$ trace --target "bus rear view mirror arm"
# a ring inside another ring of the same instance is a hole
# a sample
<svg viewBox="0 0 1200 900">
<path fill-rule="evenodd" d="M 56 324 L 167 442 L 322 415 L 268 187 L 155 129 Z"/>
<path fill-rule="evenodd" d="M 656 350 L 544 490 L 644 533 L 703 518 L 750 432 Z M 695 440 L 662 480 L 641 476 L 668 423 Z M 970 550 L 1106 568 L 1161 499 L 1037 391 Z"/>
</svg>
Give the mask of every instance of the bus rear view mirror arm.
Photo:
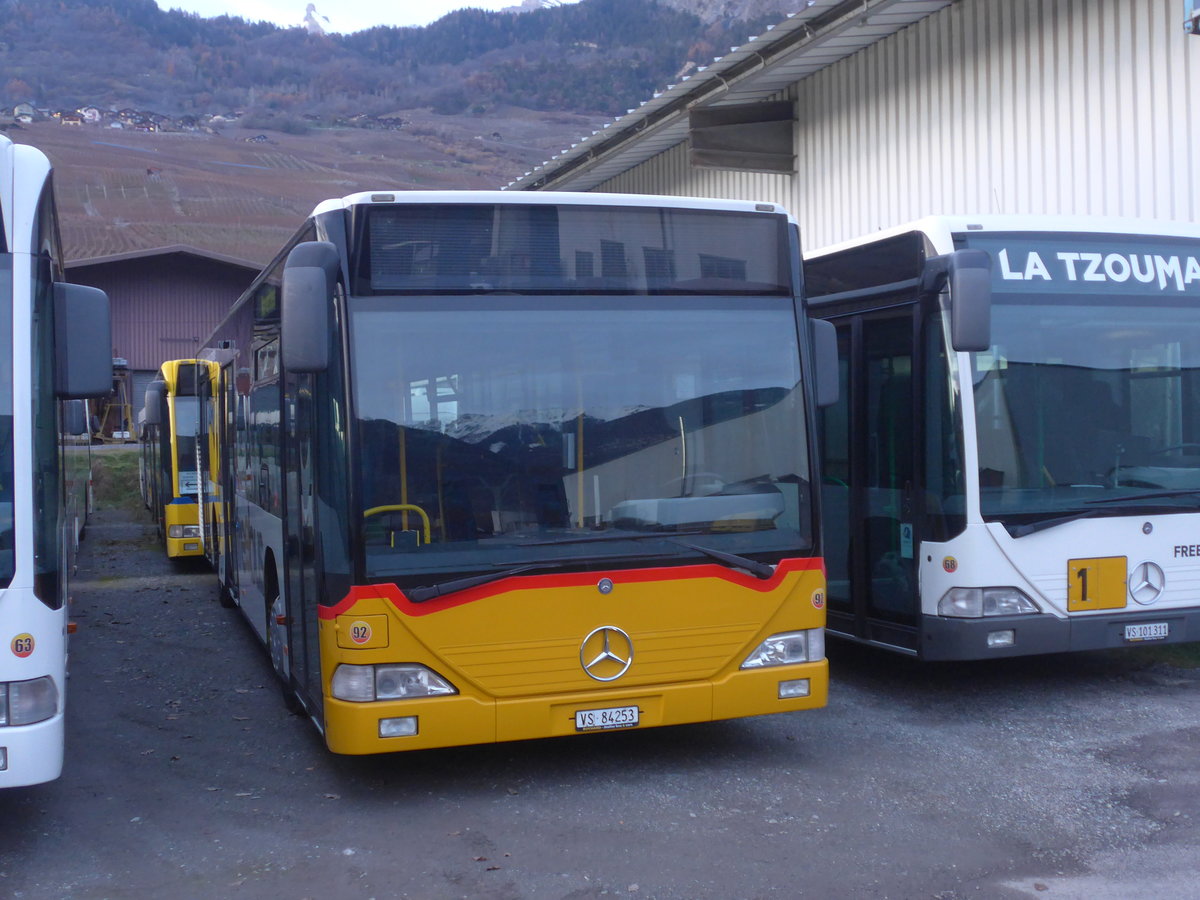
<svg viewBox="0 0 1200 900">
<path fill-rule="evenodd" d="M 926 259 L 921 286 L 923 293 L 939 293 L 949 287 L 950 293 L 951 331 L 952 348 L 956 351 L 984 351 L 990 347 L 991 271 L 991 257 L 985 250 L 961 249 L 945 255 Z"/>
<path fill-rule="evenodd" d="M 285 368 L 293 371 L 313 373 L 323 371 L 329 366 L 330 311 L 339 268 L 339 258 L 335 246 L 330 242 L 313 241 L 299 244 L 289 253 L 283 275 L 281 321 L 281 352 Z"/>
</svg>

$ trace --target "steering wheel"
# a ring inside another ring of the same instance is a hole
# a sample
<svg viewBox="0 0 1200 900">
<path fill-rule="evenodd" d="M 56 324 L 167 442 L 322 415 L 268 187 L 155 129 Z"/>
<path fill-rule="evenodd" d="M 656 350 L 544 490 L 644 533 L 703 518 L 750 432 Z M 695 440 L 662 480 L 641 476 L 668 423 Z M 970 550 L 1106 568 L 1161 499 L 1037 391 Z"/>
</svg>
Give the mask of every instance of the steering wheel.
<svg viewBox="0 0 1200 900">
<path fill-rule="evenodd" d="M 422 520 L 424 541 L 427 544 L 431 542 L 431 525 L 429 515 L 420 507 L 413 504 L 390 504 L 373 507 L 364 511 L 363 515 L 364 519 L 390 512 L 404 512 L 409 511 L 417 513 Z"/>
</svg>

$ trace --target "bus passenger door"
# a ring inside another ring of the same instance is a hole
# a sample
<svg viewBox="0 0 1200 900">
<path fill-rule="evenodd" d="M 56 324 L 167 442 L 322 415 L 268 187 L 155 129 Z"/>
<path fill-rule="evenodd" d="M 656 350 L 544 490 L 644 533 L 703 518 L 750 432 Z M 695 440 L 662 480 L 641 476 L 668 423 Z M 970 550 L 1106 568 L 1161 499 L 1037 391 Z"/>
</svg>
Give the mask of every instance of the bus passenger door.
<svg viewBox="0 0 1200 900">
<path fill-rule="evenodd" d="M 244 407 L 239 408 L 239 394 L 231 363 L 221 366 L 219 378 L 219 402 L 217 414 L 222 422 L 217 432 L 220 440 L 217 448 L 218 458 L 219 522 L 220 532 L 217 538 L 220 549 L 218 576 L 221 586 L 221 600 L 224 605 L 231 606 L 237 589 L 238 551 L 235 529 L 236 477 L 236 454 L 238 447 L 238 432 L 245 430 Z"/>
<path fill-rule="evenodd" d="M 917 649 L 917 572 L 915 556 L 918 545 L 915 476 L 916 416 L 914 366 L 914 306 L 836 319 L 841 387 L 839 402 L 822 412 L 822 449 L 825 466 L 823 491 L 828 578 L 830 629 L 865 640 L 913 650 Z"/>
<path fill-rule="evenodd" d="M 284 465 L 286 494 L 284 518 L 287 638 L 292 686 L 305 697 L 311 712 L 321 701 L 319 647 L 316 639 L 317 629 L 316 531 L 314 486 L 313 375 L 286 373 L 284 382 L 286 425 L 286 444 Z"/>
</svg>

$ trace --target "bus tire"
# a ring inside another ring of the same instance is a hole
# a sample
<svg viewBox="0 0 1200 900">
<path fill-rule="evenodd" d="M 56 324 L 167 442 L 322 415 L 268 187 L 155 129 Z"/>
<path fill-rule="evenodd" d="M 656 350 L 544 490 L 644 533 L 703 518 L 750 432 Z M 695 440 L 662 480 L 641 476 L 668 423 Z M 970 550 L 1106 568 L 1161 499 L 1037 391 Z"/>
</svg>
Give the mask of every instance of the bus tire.
<svg viewBox="0 0 1200 900">
<path fill-rule="evenodd" d="M 304 708 L 296 693 L 285 662 L 286 644 L 281 638 L 280 631 L 285 627 L 278 622 L 283 616 L 283 609 L 279 590 L 274 573 L 274 566 L 268 563 L 266 583 L 268 587 L 266 635 L 268 653 L 274 673 L 285 707 L 289 713 L 296 714 L 303 712 Z"/>
</svg>

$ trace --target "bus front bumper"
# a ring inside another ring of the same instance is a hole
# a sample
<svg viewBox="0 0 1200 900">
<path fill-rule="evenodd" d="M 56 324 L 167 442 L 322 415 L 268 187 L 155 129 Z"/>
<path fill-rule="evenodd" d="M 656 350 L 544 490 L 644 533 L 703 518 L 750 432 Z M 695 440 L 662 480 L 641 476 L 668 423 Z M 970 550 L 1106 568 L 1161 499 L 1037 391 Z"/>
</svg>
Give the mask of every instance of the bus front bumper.
<svg viewBox="0 0 1200 900">
<path fill-rule="evenodd" d="M 572 735 L 613 728 L 578 728 L 576 712 L 637 709 L 637 724 L 618 728 L 628 730 L 819 708 L 827 703 L 828 665 L 824 658 L 818 662 L 753 670 L 741 670 L 716 681 L 675 685 L 632 687 L 626 690 L 579 692 L 510 699 L 484 699 L 463 695 L 416 700 L 352 703 L 325 697 L 325 738 L 330 751 L 343 754 L 369 754 Z M 396 737 L 380 737 L 385 723 L 400 718 L 415 718 L 415 733 Z M 780 699 L 780 682 L 792 683 L 807 680 L 808 695 Z"/>
<path fill-rule="evenodd" d="M 0 789 L 39 784 L 57 779 L 61 774 L 63 763 L 64 718 L 61 712 L 50 719 L 33 725 L 0 727 Z"/>
<path fill-rule="evenodd" d="M 1200 610 L 1160 611 L 1138 610 L 1109 614 L 1092 614 L 1064 619 L 1047 614 L 980 618 L 959 618 L 922 616 L 919 655 L 926 660 L 971 660 L 1074 651 L 1143 647 L 1158 644 L 1200 641 Z"/>
</svg>

